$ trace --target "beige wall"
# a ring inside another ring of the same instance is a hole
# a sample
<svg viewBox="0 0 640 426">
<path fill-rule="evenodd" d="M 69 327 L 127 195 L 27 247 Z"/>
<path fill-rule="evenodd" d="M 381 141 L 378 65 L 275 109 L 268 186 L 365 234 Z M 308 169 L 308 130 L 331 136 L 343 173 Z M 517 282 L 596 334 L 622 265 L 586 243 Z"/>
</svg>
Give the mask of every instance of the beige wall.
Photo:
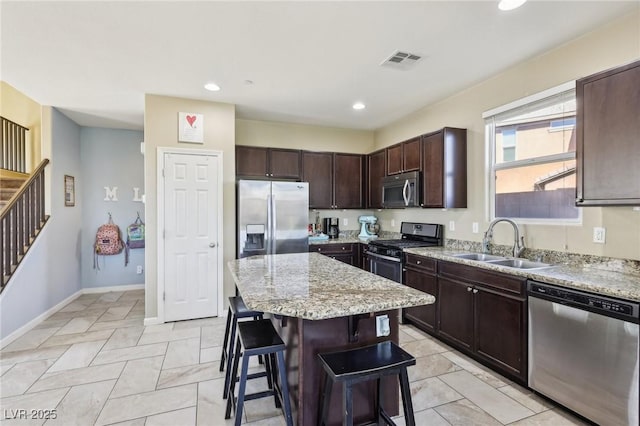
<svg viewBox="0 0 640 426">
<path fill-rule="evenodd" d="M 365 154 L 373 151 L 374 143 L 374 133 L 370 131 L 315 126 L 275 122 L 271 122 L 237 119 L 236 124 L 236 145 L 242 145 L 298 149 L 318 151 L 341 152 L 360 153 Z"/>
<path fill-rule="evenodd" d="M 223 188 L 224 228 L 223 233 L 224 279 L 225 295 L 234 294 L 234 286 L 232 278 L 226 266 L 227 262 L 235 258 L 235 105 L 153 95 L 145 95 L 145 160 L 145 219 L 147 243 L 145 253 L 146 274 L 145 279 L 146 318 L 151 319 L 157 316 L 157 213 L 157 147 L 169 147 L 212 150 L 223 151 Z M 204 144 L 178 143 L 178 112 L 189 112 L 204 114 Z"/>
<path fill-rule="evenodd" d="M 424 108 L 375 132 L 376 149 L 446 126 L 468 128 L 468 174 L 469 196 L 467 209 L 440 211 L 413 209 L 375 212 L 382 220 L 382 229 L 397 231 L 401 220 L 417 220 L 448 224 L 451 219 L 455 222 L 455 231 L 447 231 L 446 235 L 451 238 L 480 241 L 487 226 L 484 122 L 481 116 L 483 112 L 569 81 L 640 58 L 640 12 L 636 11 L 601 28 L 537 57 L 517 65 L 479 84 L 442 101 Z M 523 225 L 526 244 L 531 247 L 640 260 L 640 213 L 629 207 L 583 208 L 583 222 L 581 226 Z M 501 224 L 496 227 L 495 237 L 498 243 L 511 244 L 513 240 L 512 230 L 507 225 Z M 592 229 L 595 225 L 607 228 L 607 241 L 605 245 L 592 243 Z M 472 222 L 479 222 L 481 234 L 472 233 Z M 390 226 L 393 218 L 396 227 Z"/>
<path fill-rule="evenodd" d="M 29 129 L 29 135 L 27 159 L 27 168 L 32 170 L 39 164 L 43 157 L 41 150 L 42 142 L 41 105 L 3 81 L 0 81 L 0 115 L 3 117 Z"/>
</svg>

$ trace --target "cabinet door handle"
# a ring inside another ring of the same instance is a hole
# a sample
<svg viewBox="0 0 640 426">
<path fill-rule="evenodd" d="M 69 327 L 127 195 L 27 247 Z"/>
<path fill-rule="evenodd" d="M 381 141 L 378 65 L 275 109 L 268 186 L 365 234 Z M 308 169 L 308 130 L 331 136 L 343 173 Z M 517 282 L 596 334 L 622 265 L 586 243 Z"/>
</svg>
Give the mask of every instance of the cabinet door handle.
<svg viewBox="0 0 640 426">
<path fill-rule="evenodd" d="M 421 261 L 419 260 L 415 262 L 417 263 L 415 264 L 420 265 L 421 263 Z"/>
<path fill-rule="evenodd" d="M 323 250 L 320 248 L 318 248 L 318 252 L 321 252 Z"/>
<path fill-rule="evenodd" d="M 467 287 L 467 291 L 470 292 L 473 290 L 472 287 Z"/>
<path fill-rule="evenodd" d="M 476 294 L 478 293 L 478 289 L 473 289 L 473 293 Z"/>
<path fill-rule="evenodd" d="M 346 249 L 343 245 L 342 250 L 346 250 Z"/>
</svg>

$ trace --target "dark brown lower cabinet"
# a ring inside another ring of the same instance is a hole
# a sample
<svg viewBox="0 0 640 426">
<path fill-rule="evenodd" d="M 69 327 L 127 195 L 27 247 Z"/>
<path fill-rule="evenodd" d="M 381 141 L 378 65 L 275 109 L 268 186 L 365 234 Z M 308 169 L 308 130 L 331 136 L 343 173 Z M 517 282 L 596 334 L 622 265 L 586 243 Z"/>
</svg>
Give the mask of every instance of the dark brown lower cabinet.
<svg viewBox="0 0 640 426">
<path fill-rule="evenodd" d="M 408 286 L 437 297 L 438 291 L 438 282 L 436 272 L 436 261 L 418 256 L 407 254 L 405 262 L 404 283 Z M 437 303 L 432 304 L 403 309 L 403 323 L 409 322 L 428 332 L 435 333 L 437 324 Z"/>
<path fill-rule="evenodd" d="M 439 261 L 438 294 L 439 311 L 438 336 L 444 341 L 492 367 L 497 371 L 525 385 L 527 376 L 527 317 L 526 282 L 523 278 L 458 264 Z"/>
<path fill-rule="evenodd" d="M 526 354 L 527 343 L 523 338 L 526 334 L 525 326 L 526 310 L 526 303 L 522 300 L 485 290 L 480 288 L 475 297 L 475 350 L 477 355 L 518 377 L 526 380 L 527 365 L 522 362 L 527 361 Z"/>
<path fill-rule="evenodd" d="M 359 244 L 347 243 L 342 244 L 340 243 L 329 243 L 325 244 L 314 244 L 309 246 L 309 252 L 316 252 L 348 264 L 355 266 L 359 266 Z"/>
<path fill-rule="evenodd" d="M 441 277 L 440 276 L 438 297 L 440 314 L 439 317 L 439 336 L 448 341 L 455 346 L 470 350 L 473 348 L 473 293 L 469 290 L 470 286 L 465 283 Z"/>
</svg>

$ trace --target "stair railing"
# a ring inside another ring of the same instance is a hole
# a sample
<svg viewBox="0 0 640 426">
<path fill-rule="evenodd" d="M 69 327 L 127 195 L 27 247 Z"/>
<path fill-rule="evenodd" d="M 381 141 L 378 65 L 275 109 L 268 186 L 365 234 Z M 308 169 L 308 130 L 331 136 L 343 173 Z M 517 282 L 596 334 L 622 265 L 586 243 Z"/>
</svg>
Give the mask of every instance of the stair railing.
<svg viewBox="0 0 640 426">
<path fill-rule="evenodd" d="M 0 148 L 0 168 L 16 172 L 26 173 L 26 149 L 27 133 L 28 129 L 3 117 L 0 117 Z"/>
<path fill-rule="evenodd" d="M 45 212 L 45 181 L 44 170 L 49 161 L 45 158 L 14 195 L 2 211 L 0 215 L 0 292 L 3 291 L 13 273 L 49 217 Z"/>
</svg>

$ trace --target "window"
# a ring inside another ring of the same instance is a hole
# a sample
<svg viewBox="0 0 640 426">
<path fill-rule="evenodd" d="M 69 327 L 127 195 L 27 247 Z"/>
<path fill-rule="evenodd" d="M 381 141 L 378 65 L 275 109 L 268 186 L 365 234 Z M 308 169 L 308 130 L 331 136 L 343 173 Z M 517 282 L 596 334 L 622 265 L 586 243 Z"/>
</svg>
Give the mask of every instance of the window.
<svg viewBox="0 0 640 426">
<path fill-rule="evenodd" d="M 580 222 L 580 208 L 575 207 L 576 170 L 575 151 L 575 126 L 576 104 L 574 83 L 568 83 L 558 87 L 487 112 L 482 116 L 485 118 L 489 165 L 489 202 L 491 218 L 504 217 L 519 219 L 532 222 L 551 223 Z"/>
<path fill-rule="evenodd" d="M 516 134 L 516 128 L 511 128 L 507 129 L 501 129 L 502 139 L 502 162 L 515 161 Z"/>
</svg>

